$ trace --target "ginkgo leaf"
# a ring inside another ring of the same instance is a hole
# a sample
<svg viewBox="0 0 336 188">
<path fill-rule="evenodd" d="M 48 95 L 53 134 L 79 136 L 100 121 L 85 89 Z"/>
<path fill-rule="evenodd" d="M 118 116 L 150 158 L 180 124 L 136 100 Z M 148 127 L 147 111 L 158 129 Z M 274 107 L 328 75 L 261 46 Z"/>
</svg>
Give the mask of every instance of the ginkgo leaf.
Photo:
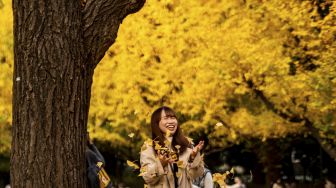
<svg viewBox="0 0 336 188">
<path fill-rule="evenodd" d="M 171 132 L 168 130 L 166 130 L 165 137 L 167 138 L 171 136 Z"/>
<path fill-rule="evenodd" d="M 214 182 L 220 185 L 221 186 L 226 186 L 225 182 L 226 176 L 224 176 L 224 175 L 219 173 L 215 173 L 214 175 L 213 173 L 213 182 Z"/>
<path fill-rule="evenodd" d="M 193 141 L 193 139 L 189 137 L 186 137 L 189 142 L 192 143 Z"/>
<path fill-rule="evenodd" d="M 167 145 L 167 147 L 171 145 L 170 141 L 169 140 L 165 140 L 164 143 L 166 147 Z"/>
<path fill-rule="evenodd" d="M 153 146 L 153 141 L 151 139 L 147 139 L 145 142 L 145 144 L 149 146 Z"/>
<path fill-rule="evenodd" d="M 184 162 L 180 160 L 177 162 L 176 163 L 179 168 L 184 168 Z"/>
<path fill-rule="evenodd" d="M 235 172 L 234 168 L 231 168 L 230 173 L 234 174 Z"/>
<path fill-rule="evenodd" d="M 138 165 L 131 161 L 127 160 L 127 165 L 134 168 L 135 169 L 139 169 L 140 167 Z"/>
<path fill-rule="evenodd" d="M 223 125 L 223 123 L 219 122 L 217 124 L 216 122 L 216 127 L 222 127 Z"/>
<path fill-rule="evenodd" d="M 131 138 L 133 138 L 135 134 L 133 133 L 131 133 L 127 135 Z"/>
<path fill-rule="evenodd" d="M 178 159 L 177 154 L 175 153 L 171 154 L 170 153 L 170 158 L 175 161 Z"/>
<path fill-rule="evenodd" d="M 140 174 L 137 176 L 143 176 L 143 174 L 147 172 L 147 166 L 144 166 L 140 168 Z"/>
<path fill-rule="evenodd" d="M 161 145 L 157 143 L 155 143 L 155 145 L 154 149 L 158 151 L 159 150 L 161 149 Z"/>
</svg>

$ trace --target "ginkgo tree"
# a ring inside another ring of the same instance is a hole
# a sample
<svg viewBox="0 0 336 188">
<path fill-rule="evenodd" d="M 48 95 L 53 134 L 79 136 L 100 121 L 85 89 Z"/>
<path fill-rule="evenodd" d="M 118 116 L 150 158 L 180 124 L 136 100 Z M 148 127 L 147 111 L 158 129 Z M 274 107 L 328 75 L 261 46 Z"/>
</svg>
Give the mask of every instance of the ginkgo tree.
<svg viewBox="0 0 336 188">
<path fill-rule="evenodd" d="M 214 148 L 223 147 L 240 142 L 245 137 L 256 137 L 263 139 L 284 137 L 289 134 L 313 134 L 320 142 L 333 158 L 335 147 L 330 145 L 334 141 L 335 85 L 335 43 L 331 38 L 335 29 L 335 3 L 328 1 L 321 3 L 314 1 L 270 1 L 266 2 L 252 1 L 156 1 L 147 4 L 141 14 L 127 20 L 127 27 L 121 27 L 121 32 L 115 46 L 110 49 L 102 64 L 96 70 L 100 76 L 95 77 L 91 112 L 91 129 L 95 132 L 98 139 L 109 140 L 114 147 L 123 143 L 127 147 L 131 147 L 126 141 L 130 132 L 136 133 L 138 139 L 143 140 L 148 134 L 148 122 L 153 108 L 162 105 L 171 105 L 180 115 L 184 131 L 189 133 L 203 131 L 207 133 Z M 108 80 L 112 76 L 119 79 Z M 138 32 L 133 32 L 135 27 Z"/>
<path fill-rule="evenodd" d="M 12 79 L 13 71 L 12 73 L 13 61 L 13 40 L 12 25 L 13 21 L 11 8 L 9 5 L 10 2 L 4 1 L 3 4 L 0 1 L 0 8 L 2 15 L 0 18 L 0 22 L 2 27 L 0 29 L 0 72 L 1 70 L 0 79 L 0 138 L 0 171 L 8 171 L 9 169 L 10 146 L 11 142 L 11 136 L 10 129 L 11 131 L 12 113 L 11 105 L 12 101 L 12 91 L 11 93 L 12 85 Z M 6 159 L 3 162 L 1 159 Z"/>
<path fill-rule="evenodd" d="M 86 158 L 85 153 L 87 141 L 86 135 L 91 93 L 91 88 L 94 70 L 109 48 L 114 42 L 117 35 L 119 26 L 125 17 L 140 10 L 144 4 L 145 0 L 66 1 L 47 1 L 43 0 L 31 1 L 23 1 L 13 0 L 12 4 L 13 12 L 14 64 L 13 68 L 12 135 L 10 173 L 11 186 L 32 188 L 39 187 L 73 187 L 83 188 L 87 187 L 86 164 Z"/>
<path fill-rule="evenodd" d="M 336 47 L 334 37 L 336 30 L 336 3 L 330 0 L 286 1 L 230 0 L 226 1 L 210 0 L 159 0 L 147 2 L 140 13 L 127 17 L 121 26 L 115 43 L 107 52 L 101 63 L 97 66 L 93 80 L 91 104 L 89 115 L 89 130 L 93 138 L 109 145 L 108 149 L 118 151 L 125 160 L 135 161 L 142 144 L 150 135 L 149 119 L 152 111 L 159 106 L 168 105 L 177 111 L 182 128 L 187 134 L 194 135 L 204 132 L 209 137 L 210 150 L 221 149 L 253 139 L 261 140 L 257 143 L 271 146 L 267 141 L 280 139 L 290 135 L 312 135 L 332 158 L 336 158 L 335 146 L 336 76 Z M 3 88 L 7 88 L 11 85 L 2 77 Z M 11 66 L 9 62 L 0 66 Z M 6 119 L 6 126 L 12 123 Z M 10 45 L 5 48 L 10 50 Z"/>
</svg>

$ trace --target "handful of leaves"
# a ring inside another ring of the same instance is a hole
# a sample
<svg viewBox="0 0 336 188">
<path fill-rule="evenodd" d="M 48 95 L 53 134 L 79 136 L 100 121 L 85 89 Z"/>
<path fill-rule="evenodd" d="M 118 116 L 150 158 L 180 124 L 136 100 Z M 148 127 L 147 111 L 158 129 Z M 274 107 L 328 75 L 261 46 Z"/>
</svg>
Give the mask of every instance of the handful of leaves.
<svg viewBox="0 0 336 188">
<path fill-rule="evenodd" d="M 167 147 L 161 147 L 158 143 L 158 147 L 156 148 L 155 149 L 159 152 L 157 153 L 167 158 L 169 158 L 173 160 L 174 161 L 178 161 L 178 154 L 177 152 L 179 151 L 174 151 L 174 150 Z"/>
</svg>

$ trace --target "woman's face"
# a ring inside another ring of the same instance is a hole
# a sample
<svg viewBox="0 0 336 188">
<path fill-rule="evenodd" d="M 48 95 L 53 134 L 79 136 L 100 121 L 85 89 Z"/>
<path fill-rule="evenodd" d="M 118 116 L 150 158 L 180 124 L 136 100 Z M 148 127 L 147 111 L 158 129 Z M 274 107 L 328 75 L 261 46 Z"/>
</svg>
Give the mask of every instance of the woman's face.
<svg viewBox="0 0 336 188">
<path fill-rule="evenodd" d="M 161 119 L 159 123 L 159 127 L 162 132 L 165 133 L 168 131 L 166 130 L 170 131 L 171 134 L 174 135 L 177 129 L 178 123 L 177 119 L 176 118 L 176 117 L 166 115 L 165 111 L 163 110 L 161 113 Z"/>
</svg>

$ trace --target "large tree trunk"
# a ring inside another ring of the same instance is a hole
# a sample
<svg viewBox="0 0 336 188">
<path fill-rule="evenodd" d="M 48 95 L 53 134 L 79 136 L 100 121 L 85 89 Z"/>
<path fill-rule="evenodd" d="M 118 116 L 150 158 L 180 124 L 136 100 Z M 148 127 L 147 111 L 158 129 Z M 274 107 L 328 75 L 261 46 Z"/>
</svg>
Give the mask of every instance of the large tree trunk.
<svg viewBox="0 0 336 188">
<path fill-rule="evenodd" d="M 123 18 L 129 14 L 137 11 L 144 5 L 144 0 L 136 1 L 128 0 L 107 0 L 97 2 L 93 0 L 85 2 L 67 0 L 55 1 L 42 0 L 34 1 L 25 1 L 13 0 L 14 24 L 14 73 L 13 96 L 13 121 L 11 163 L 11 187 L 25 187 L 29 188 L 44 187 L 74 187 L 86 188 L 86 164 L 85 160 L 86 134 L 92 79 L 94 69 L 108 48 L 114 42 L 120 24 Z"/>
<path fill-rule="evenodd" d="M 283 158 L 282 151 L 286 150 L 286 145 L 281 144 L 281 141 L 274 139 L 270 139 L 268 140 L 263 142 L 261 141 L 257 141 L 251 142 L 249 148 L 250 146 L 251 151 L 254 151 L 260 163 L 263 167 L 263 171 L 265 172 L 265 177 L 266 185 L 268 186 L 270 185 L 278 179 L 280 178 L 281 164 L 281 162 Z"/>
</svg>

